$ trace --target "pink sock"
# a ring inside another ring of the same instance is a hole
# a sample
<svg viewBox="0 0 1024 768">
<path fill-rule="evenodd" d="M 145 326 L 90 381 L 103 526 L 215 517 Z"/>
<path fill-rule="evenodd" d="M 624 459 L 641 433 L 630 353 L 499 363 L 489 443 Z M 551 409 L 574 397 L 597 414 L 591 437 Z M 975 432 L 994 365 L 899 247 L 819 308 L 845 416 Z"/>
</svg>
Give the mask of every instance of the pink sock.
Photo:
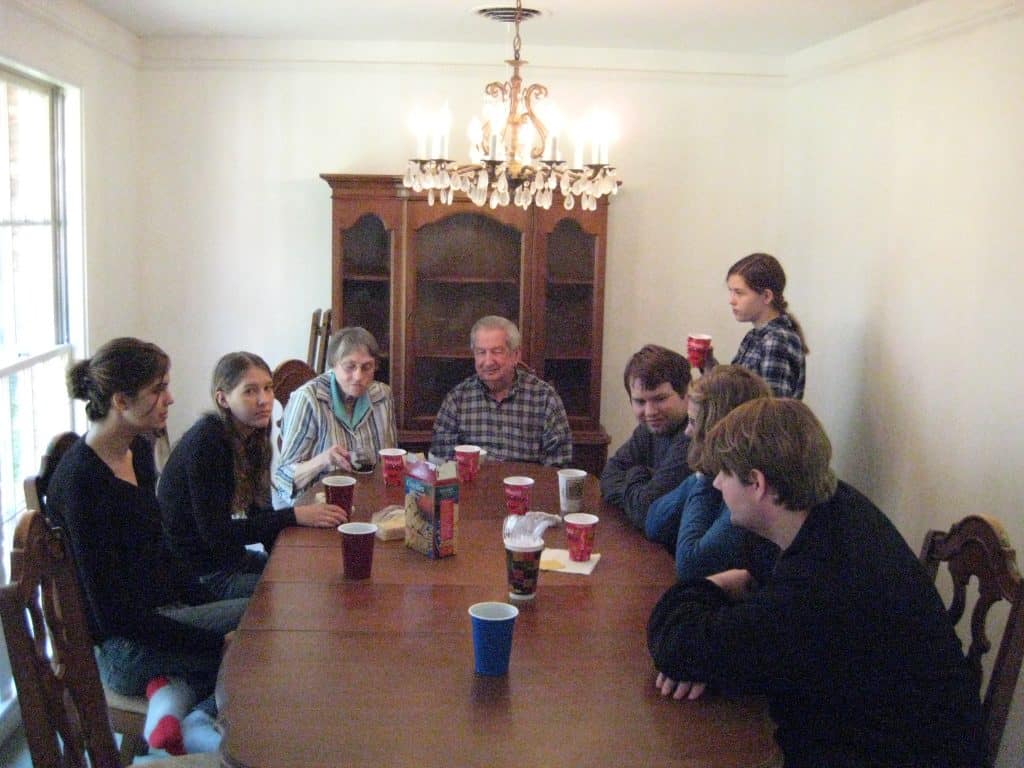
<svg viewBox="0 0 1024 768">
<path fill-rule="evenodd" d="M 147 686 L 146 693 L 149 703 L 144 731 L 144 735 L 150 747 L 163 750 L 172 755 L 179 755 L 185 753 L 181 725 L 181 721 L 195 702 L 195 694 L 183 680 L 161 676 L 151 680 Z"/>
</svg>

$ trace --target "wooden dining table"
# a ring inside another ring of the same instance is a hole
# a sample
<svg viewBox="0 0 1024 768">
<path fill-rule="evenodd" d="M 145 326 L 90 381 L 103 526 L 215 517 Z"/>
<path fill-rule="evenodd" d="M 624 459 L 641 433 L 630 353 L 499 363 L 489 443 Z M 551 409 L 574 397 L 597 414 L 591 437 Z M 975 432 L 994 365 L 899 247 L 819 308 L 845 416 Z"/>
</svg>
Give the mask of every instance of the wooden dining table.
<svg viewBox="0 0 1024 768">
<path fill-rule="evenodd" d="M 402 540 L 376 541 L 370 579 L 350 582 L 344 578 L 340 535 L 336 530 L 294 527 L 283 531 L 224 659 L 218 689 L 224 735 L 221 748 L 223 764 L 236 767 L 387 766 L 528 766 L 535 768 L 582 766 L 700 766 L 725 768 L 777 765 L 778 756 L 764 699 L 708 693 L 693 703 L 663 698 L 654 687 L 655 671 L 646 647 L 645 625 L 655 602 L 674 579 L 673 558 L 630 526 L 620 511 L 601 502 L 598 478 L 587 476 L 583 510 L 599 514 L 594 551 L 602 556 L 590 576 L 542 570 L 535 599 L 518 605 L 509 673 L 501 678 L 475 675 L 468 606 L 476 602 L 509 600 L 501 525 L 506 514 L 502 478 L 512 474 L 534 477 L 531 509 L 559 513 L 556 470 L 532 464 L 484 463 L 475 481 L 461 485 L 456 556 L 433 560 L 406 547 Z M 353 520 L 368 520 L 373 512 L 404 500 L 403 489 L 385 487 L 379 471 L 357 476 Z M 543 534 L 548 547 L 566 548 L 564 528 L 554 527 Z"/>
</svg>

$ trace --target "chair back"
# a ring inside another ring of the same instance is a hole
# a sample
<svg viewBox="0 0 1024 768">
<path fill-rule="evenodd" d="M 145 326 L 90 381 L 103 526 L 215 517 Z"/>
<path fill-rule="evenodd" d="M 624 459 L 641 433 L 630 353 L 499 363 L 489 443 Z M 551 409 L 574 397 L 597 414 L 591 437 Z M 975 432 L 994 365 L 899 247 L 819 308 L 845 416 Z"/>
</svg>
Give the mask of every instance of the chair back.
<svg viewBox="0 0 1024 768">
<path fill-rule="evenodd" d="M 1015 553 L 1001 524 L 993 517 L 972 514 L 957 523 L 948 532 L 930 531 L 925 537 L 920 559 L 932 577 L 936 577 L 940 563 L 947 563 L 953 584 L 953 597 L 947 612 L 955 627 L 964 615 L 967 603 L 967 586 L 973 576 L 977 582 L 978 596 L 970 616 L 970 643 L 967 658 L 980 688 L 982 679 L 982 656 L 991 649 L 991 642 L 986 632 L 986 619 L 991 606 L 1002 600 L 1009 601 L 1010 609 L 987 688 L 981 696 L 990 765 L 995 761 L 1024 655 L 1024 586 L 1017 567 Z"/>
<path fill-rule="evenodd" d="M 20 516 L 12 544 L 21 557 L 18 578 L 0 589 L 0 615 L 17 690 L 29 749 L 34 765 L 79 767 L 87 765 L 118 768 L 121 764 L 108 719 L 107 706 L 96 663 L 72 558 L 60 531 L 50 528 L 41 512 L 30 510 Z"/>
<path fill-rule="evenodd" d="M 281 363 L 274 369 L 272 376 L 275 398 L 281 404 L 281 418 L 275 421 L 274 430 L 277 436 L 276 441 L 278 452 L 282 448 L 283 438 L 281 431 L 284 410 L 292 393 L 298 388 L 316 376 L 316 371 L 306 362 L 296 359 L 291 359 Z"/>
<path fill-rule="evenodd" d="M 331 332 L 332 310 L 328 308 L 323 310 L 315 309 L 312 314 L 309 335 L 309 340 L 307 354 L 307 364 L 318 373 L 323 373 L 326 369 L 326 362 L 327 348 Z"/>
<path fill-rule="evenodd" d="M 276 367 L 272 374 L 275 398 L 281 403 L 282 407 L 286 406 L 291 395 L 294 391 L 307 382 L 316 377 L 317 373 L 312 367 L 303 361 L 296 359 L 291 359 L 283 362 Z"/>
<path fill-rule="evenodd" d="M 46 496 L 50 480 L 60 460 L 64 454 L 78 438 L 77 434 L 69 431 L 58 434 L 50 441 L 41 459 L 38 474 L 25 477 L 24 484 L 26 504 L 27 509 L 34 509 L 45 513 Z"/>
</svg>

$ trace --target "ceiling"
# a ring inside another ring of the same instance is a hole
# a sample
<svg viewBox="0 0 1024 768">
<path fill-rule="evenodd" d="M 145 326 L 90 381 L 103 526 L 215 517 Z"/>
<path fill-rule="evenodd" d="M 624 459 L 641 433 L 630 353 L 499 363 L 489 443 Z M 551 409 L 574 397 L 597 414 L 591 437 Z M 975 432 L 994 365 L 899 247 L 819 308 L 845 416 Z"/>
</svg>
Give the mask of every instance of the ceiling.
<svg viewBox="0 0 1024 768">
<path fill-rule="evenodd" d="M 524 54 L 529 44 L 589 48 L 615 48 L 781 55 L 793 53 L 923 2 L 919 0 L 627 0 L 525 0 L 525 6 L 539 9 L 543 15 L 523 25 Z M 508 5 L 508 1 L 462 0 L 260 0 L 82 0 L 87 5 L 141 37 L 232 37 L 236 38 L 465 43 L 493 43 L 498 23 L 479 17 L 474 11 L 480 7 Z"/>
</svg>

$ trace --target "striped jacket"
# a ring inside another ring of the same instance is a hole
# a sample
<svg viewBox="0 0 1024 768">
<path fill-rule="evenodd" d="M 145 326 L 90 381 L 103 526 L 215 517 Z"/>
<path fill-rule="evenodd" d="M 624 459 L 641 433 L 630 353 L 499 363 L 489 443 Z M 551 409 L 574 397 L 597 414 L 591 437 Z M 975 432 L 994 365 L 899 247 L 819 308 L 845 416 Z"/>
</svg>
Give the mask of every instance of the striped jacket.
<svg viewBox="0 0 1024 768">
<path fill-rule="evenodd" d="M 295 498 L 321 477 L 326 471 L 304 480 L 300 488 L 295 483 L 295 465 L 308 460 L 335 444 L 345 445 L 350 451 L 356 448 L 369 450 L 375 458 L 380 448 L 397 446 L 397 432 L 392 394 L 388 385 L 375 381 L 366 389 L 371 407 L 353 430 L 338 421 L 333 412 L 330 385 L 330 371 L 318 376 L 291 394 L 284 413 L 282 427 L 283 444 L 273 475 L 274 507 L 292 506 Z"/>
</svg>

